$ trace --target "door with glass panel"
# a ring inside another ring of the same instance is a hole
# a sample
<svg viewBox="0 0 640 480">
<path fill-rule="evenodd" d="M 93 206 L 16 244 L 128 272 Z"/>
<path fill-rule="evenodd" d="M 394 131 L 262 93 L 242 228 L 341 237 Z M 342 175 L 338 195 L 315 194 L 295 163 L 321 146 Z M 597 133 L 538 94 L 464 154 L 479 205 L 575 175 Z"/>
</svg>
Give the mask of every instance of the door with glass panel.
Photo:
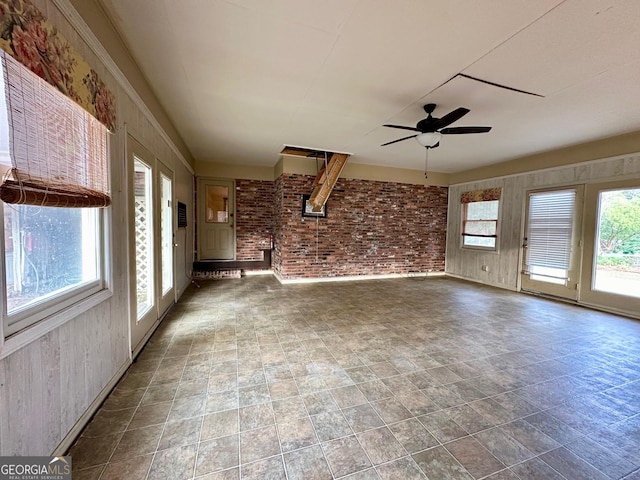
<svg viewBox="0 0 640 480">
<path fill-rule="evenodd" d="M 158 210 L 157 234 L 156 234 L 158 253 L 156 257 L 158 264 L 157 271 L 159 275 L 156 283 L 158 300 L 158 315 L 162 316 L 173 303 L 175 298 L 174 281 L 174 242 L 173 187 L 173 172 L 160 162 L 157 162 L 157 188 Z"/>
<path fill-rule="evenodd" d="M 235 236 L 234 201 L 235 186 L 233 180 L 217 180 L 201 178 L 198 182 L 198 257 L 201 260 L 216 259 L 227 260 L 235 258 Z"/>
<path fill-rule="evenodd" d="M 173 172 L 131 137 L 128 137 L 128 154 L 130 182 L 130 210 L 131 228 L 130 243 L 131 315 L 131 346 L 134 353 L 140 349 L 158 321 L 172 304 L 175 298 L 174 275 L 174 226 L 173 203 Z"/>
<path fill-rule="evenodd" d="M 583 186 L 574 186 L 553 190 L 528 192 L 527 199 L 525 227 L 523 246 L 523 267 L 521 273 L 521 286 L 523 290 L 546 294 L 577 301 L 580 271 L 581 217 Z"/>
<path fill-rule="evenodd" d="M 586 208 L 585 219 L 585 234 L 584 269 L 582 277 L 581 301 L 591 304 L 637 315 L 640 310 L 640 180 L 635 180 L 588 185 L 585 197 Z"/>
<path fill-rule="evenodd" d="M 131 229 L 130 260 L 131 308 L 131 347 L 133 352 L 138 351 L 143 345 L 145 340 L 158 318 L 158 309 L 156 293 L 156 261 L 155 222 L 154 193 L 156 189 L 154 185 L 153 156 L 137 142 L 129 136 L 128 142 L 130 181 L 130 213 Z"/>
</svg>

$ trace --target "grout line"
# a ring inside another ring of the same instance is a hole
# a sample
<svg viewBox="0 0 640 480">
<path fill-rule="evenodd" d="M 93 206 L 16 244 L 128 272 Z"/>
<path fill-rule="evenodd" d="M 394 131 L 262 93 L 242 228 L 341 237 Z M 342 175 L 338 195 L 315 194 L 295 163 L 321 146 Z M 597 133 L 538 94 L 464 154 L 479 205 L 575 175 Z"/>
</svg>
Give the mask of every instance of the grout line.
<svg viewBox="0 0 640 480">
<path fill-rule="evenodd" d="M 382 427 L 372 427 L 356 434 L 349 424 L 350 433 L 336 439 L 332 439 L 325 442 L 320 441 L 315 424 L 311 420 L 311 416 L 309 410 L 303 399 L 304 395 L 301 394 L 283 398 L 284 399 L 272 400 L 269 388 L 270 383 L 267 378 L 267 369 L 268 365 L 262 361 L 263 346 L 266 347 L 266 351 L 270 351 L 271 347 L 277 346 L 286 358 L 282 364 L 275 364 L 275 366 L 282 365 L 286 365 L 292 380 L 295 384 L 297 389 L 297 379 L 307 375 L 302 375 L 297 377 L 293 375 L 292 362 L 285 351 L 284 344 L 296 342 L 305 349 L 305 363 L 310 364 L 320 369 L 324 363 L 330 366 L 329 374 L 335 371 L 346 371 L 349 367 L 343 367 L 335 358 L 341 356 L 354 355 L 361 360 L 362 364 L 360 368 L 365 368 L 370 371 L 372 365 L 383 362 L 387 362 L 391 363 L 390 358 L 388 353 L 383 354 L 381 359 L 371 359 L 375 356 L 366 355 L 371 349 L 356 351 L 347 346 L 345 346 L 351 353 L 342 352 L 336 356 L 329 345 L 335 345 L 341 342 L 345 342 L 352 336 L 357 335 L 361 337 L 366 337 L 366 340 L 380 339 L 385 340 L 393 339 L 411 333 L 406 330 L 409 324 L 395 325 L 391 320 L 376 324 L 372 334 L 370 326 L 363 324 L 355 324 L 350 328 L 350 332 L 343 330 L 346 326 L 342 324 L 326 327 L 328 326 L 323 322 L 328 321 L 329 316 L 320 315 L 315 321 L 308 321 L 303 319 L 291 321 L 289 315 L 299 315 L 295 312 L 281 312 L 275 309 L 271 312 L 264 313 L 264 319 L 261 314 L 252 310 L 245 314 L 241 313 L 240 307 L 236 307 L 232 313 L 233 319 L 225 318 L 220 321 L 218 316 L 214 319 L 204 317 L 206 313 L 201 311 L 199 321 L 185 321 L 177 320 L 178 327 L 181 325 L 189 327 L 184 333 L 180 328 L 175 328 L 171 337 L 168 343 L 165 347 L 163 356 L 159 364 L 155 367 L 154 376 L 158 372 L 160 364 L 166 358 L 166 353 L 174 339 L 183 340 L 187 338 L 191 339 L 190 351 L 185 362 L 183 369 L 182 374 L 172 400 L 172 404 L 165 422 L 149 467 L 147 474 L 148 475 L 158 450 L 159 443 L 167 426 L 169 417 L 176 401 L 179 389 L 184 377 L 189 358 L 193 352 L 194 342 L 200 326 L 211 325 L 215 327 L 213 331 L 214 332 L 213 347 L 209 361 L 209 377 L 207 381 L 207 389 L 205 397 L 207 399 L 209 392 L 209 383 L 211 375 L 211 368 L 215 361 L 216 343 L 216 338 L 215 333 L 221 330 L 226 333 L 232 328 L 235 345 L 236 379 L 235 387 L 237 406 L 238 440 L 238 468 L 240 472 L 242 468 L 241 447 L 240 438 L 241 434 L 240 417 L 240 388 L 238 383 L 238 379 L 240 370 L 240 353 L 246 348 L 239 346 L 240 341 L 237 336 L 245 334 L 245 330 L 253 333 L 258 351 L 260 352 L 260 359 L 262 367 L 262 372 L 265 378 L 265 386 L 269 395 L 268 405 L 272 408 L 271 413 L 280 446 L 280 453 L 264 459 L 259 459 L 252 463 L 265 460 L 269 458 L 280 457 L 285 471 L 285 477 L 287 473 L 278 426 L 273 408 L 274 401 L 285 400 L 289 398 L 298 398 L 303 402 L 304 408 L 307 414 L 305 418 L 310 421 L 318 443 L 313 445 L 319 445 L 326 461 L 322 444 L 349 437 L 353 435 L 369 460 L 371 460 L 368 454 L 360 442 L 358 435 L 365 432 Z M 393 398 L 401 402 L 398 397 L 404 395 L 414 392 L 420 392 L 439 408 L 424 415 L 415 415 L 411 412 L 412 418 L 417 419 L 427 432 L 434 436 L 437 444 L 427 449 L 436 448 L 442 445 L 448 453 L 453 456 L 446 446 L 459 439 L 454 439 L 447 442 L 442 442 L 433 434 L 431 430 L 422 423 L 418 418 L 428 415 L 436 414 L 441 412 L 448 417 L 451 410 L 462 407 L 467 407 L 472 409 L 480 418 L 489 419 L 483 413 L 475 410 L 474 405 L 479 402 L 489 400 L 493 400 L 499 404 L 504 409 L 512 414 L 514 410 L 507 407 L 497 400 L 498 397 L 510 393 L 530 404 L 537 411 L 533 413 L 519 414 L 517 417 L 495 425 L 489 421 L 490 426 L 473 434 L 469 434 L 460 438 L 475 438 L 475 435 L 483 431 L 488 431 L 525 418 L 533 415 L 543 413 L 547 415 L 551 415 L 551 411 L 564 403 L 562 402 L 545 408 L 536 403 L 530 402 L 520 395 L 519 391 L 527 387 L 544 384 L 545 382 L 567 378 L 579 378 L 577 370 L 576 372 L 554 376 L 534 384 L 530 384 L 520 388 L 515 388 L 490 395 L 481 390 L 477 389 L 483 396 L 479 399 L 467 400 L 460 404 L 449 407 L 443 407 L 435 401 L 415 384 L 415 390 L 403 392 L 402 395 L 394 395 L 390 397 L 386 397 L 382 400 Z M 476 375 L 451 382 L 447 382 L 437 381 L 436 387 L 451 390 L 451 385 L 466 382 L 468 385 L 472 380 L 490 376 L 498 372 L 505 371 L 542 364 L 551 360 L 556 360 L 561 361 L 565 358 L 598 352 L 596 347 L 585 347 L 576 352 L 561 354 L 553 352 L 553 357 L 532 363 L 525 363 L 515 366 L 511 365 L 503 368 L 493 366 L 491 370 L 484 368 L 480 370 L 476 370 Z M 458 364 L 464 364 L 497 356 L 510 354 L 521 355 L 525 355 L 529 350 L 535 357 L 535 351 L 542 348 L 538 345 L 534 345 L 514 351 L 510 351 L 499 354 L 451 363 L 441 364 L 440 366 L 426 369 L 415 363 L 409 354 L 421 346 L 414 344 L 410 344 L 406 343 L 399 348 L 402 348 L 402 356 L 415 365 L 416 369 L 407 372 L 401 371 L 398 374 L 382 378 L 376 375 L 376 379 L 371 381 L 376 381 L 384 383 L 384 380 L 388 378 L 398 378 L 402 376 L 405 378 L 412 373 L 428 373 L 429 370 L 445 368 Z M 233 295 L 233 300 L 220 302 L 216 305 L 230 304 L 235 306 L 241 299 L 239 284 L 235 284 L 233 288 L 228 290 L 222 290 L 225 294 L 231 291 Z M 347 387 L 345 386 L 330 388 L 325 381 L 325 370 L 319 370 L 310 374 L 317 373 L 325 384 L 325 389 L 318 390 L 321 392 L 328 392 L 334 401 L 333 391 Z M 436 355 L 441 354 L 446 355 L 450 350 L 451 346 L 447 344 L 441 344 L 438 351 L 432 351 L 419 355 L 425 357 L 432 358 L 432 355 Z M 271 344 L 260 345 L 258 338 L 259 334 L 274 334 L 278 339 L 275 343 Z M 595 391 L 582 394 L 579 396 L 588 398 L 592 395 L 605 392 L 621 386 L 635 383 L 638 380 L 630 380 L 623 384 Z M 310 353 L 318 348 L 328 348 L 330 356 L 325 361 L 324 357 L 314 359 Z M 197 443 L 198 447 L 193 475 L 195 476 L 197 469 L 197 457 L 202 436 L 202 430 L 204 423 L 204 418 L 207 414 L 205 404 L 205 411 L 202 416 L 202 421 L 200 431 L 200 439 Z M 145 389 L 145 391 L 125 429 L 130 425 L 135 415 L 141 406 L 142 400 L 151 386 L 150 382 Z M 287 331 L 291 332 L 295 335 L 295 339 L 290 339 L 284 342 L 280 340 L 280 334 Z M 587 334 L 556 343 L 560 344 L 575 341 L 582 338 L 593 338 L 593 335 L 588 337 Z M 359 405 L 367 405 L 372 408 L 378 414 L 373 405 L 377 401 L 369 400 L 365 397 L 366 401 Z M 383 426 L 391 431 L 390 426 L 407 420 L 401 420 L 397 422 L 388 423 L 383 421 Z M 588 438 L 581 430 L 573 429 L 582 438 Z M 627 421 L 632 418 L 638 417 L 637 413 L 616 423 Z M 319 347 L 312 342 L 315 340 L 319 340 L 325 347 Z M 205 297 L 205 302 L 194 302 L 193 305 L 203 305 L 209 302 Z M 312 347 L 307 347 L 303 342 L 307 340 L 311 341 Z M 338 411 L 344 418 L 344 409 L 338 407 Z M 412 454 L 407 451 L 405 447 L 401 444 L 406 454 L 412 458 Z M 274 326 L 269 326 L 269 321 L 276 321 L 278 324 Z M 355 386 L 358 391 L 360 391 L 358 386 L 365 381 L 358 384 L 354 382 L 351 386 Z M 290 451 L 294 452 L 310 447 L 306 446 Z M 103 476 L 105 469 L 112 457 L 103 467 L 103 472 L 99 475 Z M 241 327 L 241 323 L 246 319 L 247 326 Z M 408 323 L 414 324 L 417 320 L 412 318 Z M 399 460 L 395 459 L 380 465 L 384 465 Z M 586 464 L 596 467 L 592 465 L 586 460 L 580 457 Z M 535 426 L 530 424 L 533 429 L 542 432 Z M 537 458 L 546 452 L 533 456 L 532 458 Z M 565 422 L 552 417 L 560 423 L 565 424 Z M 562 333 L 567 328 L 556 330 Z M 111 455 L 112 456 L 121 440 L 121 438 Z M 232 343 L 227 340 L 219 343 Z M 566 444 L 555 441 L 561 446 Z M 593 441 L 600 446 L 596 438 Z M 328 468 L 332 471 L 331 467 L 327 461 Z M 420 325 L 428 323 L 419 321 Z M 251 343 L 248 347 L 248 350 L 252 347 Z M 613 359 L 617 357 L 607 356 Z M 570 364 L 566 368 L 571 369 Z M 283 380 L 274 379 L 278 382 Z M 462 397 L 459 399 L 463 400 L 466 398 Z M 345 408 L 352 408 L 352 405 Z M 457 423 L 450 418 L 450 421 Z M 467 330 L 466 335 L 470 335 Z M 385 383 L 385 388 L 389 388 Z M 170 358 L 179 358 L 177 357 L 167 357 Z M 467 429 L 461 428 L 466 432 Z M 370 462 L 374 468 L 373 462 Z M 242 318 L 238 317 L 242 314 Z M 278 322 L 282 321 L 282 325 Z M 360 357 L 364 353 L 364 357 Z M 226 411 L 231 409 L 221 410 Z"/>
</svg>

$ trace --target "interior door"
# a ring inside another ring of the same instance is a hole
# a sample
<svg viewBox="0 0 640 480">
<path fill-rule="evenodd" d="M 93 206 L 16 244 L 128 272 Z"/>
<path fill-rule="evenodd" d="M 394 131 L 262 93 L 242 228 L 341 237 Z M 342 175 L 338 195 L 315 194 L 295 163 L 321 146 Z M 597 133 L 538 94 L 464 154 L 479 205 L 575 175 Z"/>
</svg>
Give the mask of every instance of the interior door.
<svg viewBox="0 0 640 480">
<path fill-rule="evenodd" d="M 580 272 L 581 218 L 583 191 L 583 186 L 574 186 L 560 189 L 528 192 L 526 209 L 525 234 L 523 244 L 523 266 L 521 274 L 521 286 L 523 290 L 546 294 L 577 301 Z"/>
<path fill-rule="evenodd" d="M 203 260 L 215 259 L 220 260 L 231 260 L 235 258 L 235 220 L 234 216 L 235 202 L 235 186 L 233 180 L 220 180 L 201 178 L 198 183 L 198 259 Z"/>
<path fill-rule="evenodd" d="M 174 248 L 175 238 L 173 188 L 173 172 L 158 160 L 157 165 L 157 192 L 159 220 L 157 224 L 157 232 L 156 236 L 159 253 L 156 257 L 158 264 L 157 270 L 160 274 L 156 285 L 158 300 L 158 317 L 161 317 L 174 302 L 175 297 L 174 274 Z"/>
</svg>

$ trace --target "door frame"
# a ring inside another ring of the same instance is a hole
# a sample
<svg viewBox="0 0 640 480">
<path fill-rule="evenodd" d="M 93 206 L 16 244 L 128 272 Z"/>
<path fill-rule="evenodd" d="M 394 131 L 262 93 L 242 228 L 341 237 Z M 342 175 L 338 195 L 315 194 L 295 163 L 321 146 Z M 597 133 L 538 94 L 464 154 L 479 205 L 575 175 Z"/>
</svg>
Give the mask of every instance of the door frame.
<svg viewBox="0 0 640 480">
<path fill-rule="evenodd" d="M 197 242 L 196 256 L 198 261 L 205 260 L 214 260 L 210 258 L 204 258 L 202 254 L 202 249 L 205 240 L 204 235 L 204 226 L 206 225 L 205 216 L 205 207 L 204 192 L 207 185 L 214 184 L 223 185 L 229 187 L 231 201 L 229 207 L 229 220 L 233 229 L 232 248 L 232 257 L 220 260 L 235 260 L 237 255 L 237 240 L 236 195 L 236 185 L 234 179 L 210 177 L 197 177 L 197 192 L 196 196 L 197 200 L 197 220 L 196 224 L 197 232 L 196 234 Z"/>
<path fill-rule="evenodd" d="M 519 283 L 522 291 L 542 294 L 560 298 L 571 301 L 578 301 L 581 275 L 583 235 L 584 198 L 585 184 L 573 184 L 547 188 L 539 188 L 526 190 L 524 196 L 524 224 L 522 236 Z M 531 279 L 525 268 L 527 255 L 526 248 L 526 239 L 528 234 L 530 199 L 530 194 L 549 192 L 557 192 L 575 189 L 576 193 L 574 207 L 574 213 L 572 229 L 572 249 L 570 259 L 569 279 L 566 286 L 547 282 L 537 281 Z"/>
</svg>

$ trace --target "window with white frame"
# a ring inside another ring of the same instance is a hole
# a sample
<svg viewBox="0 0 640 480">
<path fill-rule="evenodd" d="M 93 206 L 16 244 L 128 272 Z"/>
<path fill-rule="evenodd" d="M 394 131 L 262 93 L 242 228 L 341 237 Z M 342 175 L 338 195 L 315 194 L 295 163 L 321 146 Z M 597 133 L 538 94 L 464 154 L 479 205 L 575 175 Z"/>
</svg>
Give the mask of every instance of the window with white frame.
<svg viewBox="0 0 640 480">
<path fill-rule="evenodd" d="M 3 52 L 0 56 L 3 73 L 0 77 L 0 165 L 3 171 L 0 193 L 2 204 L 3 229 L 2 316 L 3 335 L 7 338 L 105 289 L 105 268 L 104 215 L 102 207 L 110 204 L 108 189 L 108 133 L 105 127 L 81 107 Z"/>
<path fill-rule="evenodd" d="M 497 250 L 498 225 L 500 206 L 500 189 L 490 189 L 467 192 L 463 193 L 461 198 L 462 210 L 462 247 Z"/>
</svg>

